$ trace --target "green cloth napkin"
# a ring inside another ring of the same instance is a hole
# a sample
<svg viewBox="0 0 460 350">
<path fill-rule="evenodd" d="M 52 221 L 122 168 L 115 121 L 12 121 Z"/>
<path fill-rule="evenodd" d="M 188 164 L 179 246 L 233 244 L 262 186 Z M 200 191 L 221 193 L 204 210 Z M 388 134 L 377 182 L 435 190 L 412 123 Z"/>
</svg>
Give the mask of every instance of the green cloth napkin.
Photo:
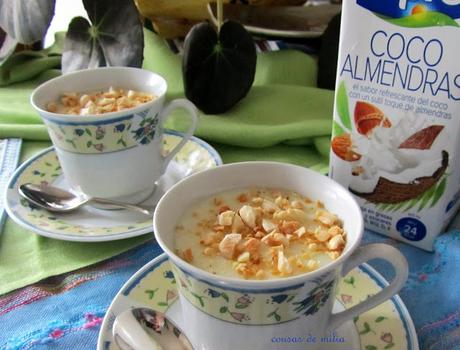
<svg viewBox="0 0 460 350">
<path fill-rule="evenodd" d="M 298 51 L 279 51 L 259 54 L 254 85 L 247 97 L 226 113 L 218 116 L 201 114 L 199 125 L 195 135 L 208 141 L 215 147 L 226 163 L 250 160 L 274 160 L 306 166 L 323 173 L 327 172 L 333 100 L 333 92 L 315 88 L 317 69 L 315 59 Z M 149 235 L 118 241 L 97 243 L 82 243 L 61 241 L 38 236 L 18 226 L 8 218 L 0 239 L 0 294 L 35 282 L 46 277 L 66 272 L 98 262 L 125 251 L 150 239 Z M 42 141 L 49 140 L 48 134 L 40 118 L 29 102 L 30 94 L 40 83 L 60 74 L 59 70 L 47 68 L 58 68 L 56 60 L 50 61 L 49 56 L 32 57 L 30 62 L 21 58 L 17 67 L 10 66 L 11 72 L 16 72 L 0 79 L 0 85 L 10 84 L 0 88 L 0 138 L 19 137 L 24 139 L 22 161 L 50 144 Z M 172 53 L 164 42 L 152 32 L 145 31 L 144 68 L 155 71 L 164 76 L 168 83 L 168 99 L 184 97 L 180 57 Z M 170 118 L 168 126 L 179 130 L 184 128 L 186 123 L 184 115 L 179 111 Z M 55 59 L 53 50 L 51 58 Z"/>
<path fill-rule="evenodd" d="M 244 160 L 254 159 L 260 152 L 256 148 L 278 145 L 277 152 L 283 152 L 283 159 L 288 162 L 298 163 L 298 157 L 303 157 L 303 163 L 327 168 L 328 156 L 324 149 L 329 149 L 329 145 L 323 141 L 330 136 L 332 122 L 333 92 L 315 87 L 317 71 L 316 61 L 308 55 L 292 50 L 259 53 L 254 85 L 247 96 L 229 111 L 221 115 L 200 115 L 200 122 L 195 135 L 210 142 L 246 147 L 246 150 L 238 150 L 238 158 Z M 11 137 L 21 137 L 27 140 L 48 140 L 47 132 L 38 115 L 30 106 L 29 97 L 34 87 L 43 81 L 58 74 L 56 69 L 42 73 L 32 80 L 8 86 L 0 89 L 0 101 L 8 101 L 8 103 L 0 103 L 0 138 Z M 170 50 L 163 40 L 146 29 L 145 33 L 144 68 L 155 71 L 164 76 L 168 82 L 168 99 L 184 97 L 181 68 L 181 58 Z M 166 126 L 183 131 L 187 122 L 183 111 L 176 111 Z M 296 155 L 288 145 L 305 146 L 308 150 Z M 222 151 L 223 158 L 233 158 L 233 149 L 229 147 Z M 312 152 L 323 157 L 311 157 Z"/>
</svg>

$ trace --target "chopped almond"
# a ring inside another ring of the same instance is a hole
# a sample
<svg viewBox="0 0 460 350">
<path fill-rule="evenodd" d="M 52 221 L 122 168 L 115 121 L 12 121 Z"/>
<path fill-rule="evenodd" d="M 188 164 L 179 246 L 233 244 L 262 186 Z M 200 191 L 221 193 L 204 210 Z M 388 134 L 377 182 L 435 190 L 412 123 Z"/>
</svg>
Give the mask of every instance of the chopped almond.
<svg viewBox="0 0 460 350">
<path fill-rule="evenodd" d="M 332 260 L 336 260 L 340 255 L 341 254 L 337 251 L 329 251 L 331 252 L 327 252 L 327 253 Z"/>
<path fill-rule="evenodd" d="M 328 230 L 322 229 L 323 228 L 318 228 L 314 235 L 317 240 L 321 242 L 324 242 L 328 240 L 331 236 Z"/>
<path fill-rule="evenodd" d="M 261 240 L 264 243 L 269 246 L 276 246 L 282 244 L 282 242 L 275 237 L 275 231 L 264 236 Z"/>
<path fill-rule="evenodd" d="M 232 225 L 235 214 L 235 212 L 230 210 L 226 210 L 218 215 L 218 221 L 219 225 L 226 226 L 230 226 Z"/>
<path fill-rule="evenodd" d="M 242 253 L 238 256 L 237 261 L 240 262 L 245 262 L 249 261 L 250 257 L 250 253 L 247 251 Z"/>
<path fill-rule="evenodd" d="M 343 235 L 335 235 L 337 236 L 333 236 L 328 242 L 327 245 L 330 250 L 336 250 L 343 245 L 344 245 L 345 242 L 342 236 Z"/>
<path fill-rule="evenodd" d="M 283 220 L 280 226 L 280 231 L 285 234 L 292 234 L 299 228 L 300 224 L 298 221 L 289 221 Z"/>
<path fill-rule="evenodd" d="M 337 221 L 337 217 L 333 214 L 323 210 L 322 210 L 318 212 L 316 219 L 320 222 L 326 226 L 332 226 Z"/>
<path fill-rule="evenodd" d="M 318 264 L 319 265 L 318 261 L 311 259 L 307 261 L 305 265 L 307 269 L 310 269 L 308 270 L 312 271 L 318 268 Z"/>
<path fill-rule="evenodd" d="M 248 199 L 247 194 L 244 193 L 240 194 L 237 198 L 237 199 L 240 203 L 244 203 L 248 201 Z"/>
<path fill-rule="evenodd" d="M 297 229 L 294 233 L 295 234 L 300 238 L 307 232 L 305 227 L 303 226 L 301 226 L 301 227 Z"/>
<path fill-rule="evenodd" d="M 261 208 L 265 210 L 268 213 L 273 213 L 278 210 L 280 209 L 276 204 L 268 200 L 264 199 L 263 200 L 261 204 Z"/>
<path fill-rule="evenodd" d="M 254 238 L 252 238 L 245 242 L 245 247 L 247 251 L 253 255 L 257 255 L 259 252 L 261 243 L 258 239 Z"/>
<path fill-rule="evenodd" d="M 233 259 L 236 247 L 241 240 L 242 239 L 242 235 L 237 233 L 229 233 L 231 234 L 227 234 L 219 244 L 219 251 L 221 252 L 222 256 L 228 259 Z"/>
<path fill-rule="evenodd" d="M 277 228 L 277 225 L 275 224 L 270 220 L 264 218 L 263 220 L 262 218 L 262 226 L 266 233 L 271 232 Z"/>
<path fill-rule="evenodd" d="M 288 260 L 285 256 L 283 251 L 279 251 L 281 252 L 278 252 L 278 261 L 277 265 L 278 271 L 284 274 L 288 274 L 292 273 L 292 267 Z"/>
<path fill-rule="evenodd" d="M 265 233 L 261 231 L 258 231 L 254 236 L 256 237 L 254 238 L 259 238 L 259 239 L 264 237 L 265 235 Z"/>
<path fill-rule="evenodd" d="M 193 261 L 193 256 L 192 251 L 189 247 L 188 249 L 184 250 L 182 254 L 183 259 L 187 262 L 190 263 Z"/>
<path fill-rule="evenodd" d="M 329 228 L 328 233 L 332 236 L 339 235 L 343 233 L 345 231 L 342 228 L 336 225 Z"/>
<path fill-rule="evenodd" d="M 240 208 L 239 213 L 240 216 L 244 223 L 248 226 L 252 228 L 256 227 L 256 212 L 253 207 L 252 207 L 248 205 L 245 205 Z"/>
<path fill-rule="evenodd" d="M 232 228 L 231 227 L 232 232 L 241 232 L 245 226 L 244 223 L 241 218 L 239 214 L 235 214 L 233 219 Z"/>
</svg>

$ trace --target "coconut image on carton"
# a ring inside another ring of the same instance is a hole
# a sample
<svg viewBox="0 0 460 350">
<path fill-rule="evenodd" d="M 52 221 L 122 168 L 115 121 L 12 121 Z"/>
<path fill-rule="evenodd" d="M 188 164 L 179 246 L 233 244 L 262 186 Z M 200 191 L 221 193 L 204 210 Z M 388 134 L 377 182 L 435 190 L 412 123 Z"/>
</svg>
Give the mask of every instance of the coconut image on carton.
<svg viewBox="0 0 460 350">
<path fill-rule="evenodd" d="M 360 200 L 365 216 L 372 216 L 366 226 L 379 232 L 391 231 L 398 214 L 407 213 L 423 226 L 421 213 L 436 207 L 445 194 L 448 175 L 450 156 L 445 146 L 453 142 L 446 127 L 438 122 L 423 118 L 412 112 L 408 112 L 399 117 L 387 115 L 382 109 L 367 101 L 355 100 L 350 107 L 345 81 L 339 85 L 336 97 L 336 113 L 338 117 L 333 121 L 333 136 L 331 142 L 331 176 L 343 185 Z M 383 218 L 387 221 L 387 228 L 379 222 Z M 415 229 L 410 225 L 409 231 Z"/>
<path fill-rule="evenodd" d="M 443 135 L 444 125 L 432 124 L 414 114 L 407 114 L 395 123 L 376 106 L 366 101 L 356 101 L 353 116 L 353 125 L 349 122 L 350 118 L 347 113 L 348 103 L 343 101 L 346 97 L 346 89 L 343 83 L 340 88 L 344 96 L 341 103 L 346 106 L 338 106 L 342 116 L 341 121 L 335 121 L 335 130 L 340 129 L 339 134 L 333 137 L 331 143 L 332 152 L 341 160 L 349 163 L 349 174 L 344 174 L 349 180 L 347 184 L 353 194 L 375 204 L 382 204 L 381 208 L 389 210 L 408 209 L 418 206 L 421 210 L 427 205 L 434 206 L 441 197 L 445 186 L 445 175 L 449 162 L 449 153 L 442 148 L 446 143 L 447 136 Z"/>
</svg>

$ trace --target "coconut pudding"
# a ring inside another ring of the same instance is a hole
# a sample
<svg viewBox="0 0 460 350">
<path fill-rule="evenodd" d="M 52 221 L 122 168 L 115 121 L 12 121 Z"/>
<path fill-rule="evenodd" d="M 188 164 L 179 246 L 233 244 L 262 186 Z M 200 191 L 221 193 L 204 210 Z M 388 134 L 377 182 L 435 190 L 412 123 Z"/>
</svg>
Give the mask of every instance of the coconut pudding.
<svg viewBox="0 0 460 350">
<path fill-rule="evenodd" d="M 291 191 L 258 188 L 252 189 L 227 191 L 198 202 L 183 215 L 175 230 L 175 250 L 180 257 L 197 267 L 214 274 L 235 278 L 254 279 L 271 279 L 296 275 L 316 270 L 341 256 L 346 243 L 346 234 L 339 218 L 328 210 L 319 202 L 311 200 Z"/>
</svg>

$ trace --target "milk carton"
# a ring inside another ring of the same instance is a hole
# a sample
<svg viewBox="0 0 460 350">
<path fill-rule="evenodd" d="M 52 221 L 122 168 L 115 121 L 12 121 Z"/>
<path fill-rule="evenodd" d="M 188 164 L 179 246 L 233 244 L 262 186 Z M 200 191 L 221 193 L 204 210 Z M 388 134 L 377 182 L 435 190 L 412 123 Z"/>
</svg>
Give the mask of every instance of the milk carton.
<svg viewBox="0 0 460 350">
<path fill-rule="evenodd" d="M 330 176 L 349 189 L 360 203 L 367 228 L 427 250 L 432 250 L 434 240 L 454 215 L 460 204 L 460 0 L 344 0 L 343 7 L 337 77 L 330 165 Z"/>
</svg>

